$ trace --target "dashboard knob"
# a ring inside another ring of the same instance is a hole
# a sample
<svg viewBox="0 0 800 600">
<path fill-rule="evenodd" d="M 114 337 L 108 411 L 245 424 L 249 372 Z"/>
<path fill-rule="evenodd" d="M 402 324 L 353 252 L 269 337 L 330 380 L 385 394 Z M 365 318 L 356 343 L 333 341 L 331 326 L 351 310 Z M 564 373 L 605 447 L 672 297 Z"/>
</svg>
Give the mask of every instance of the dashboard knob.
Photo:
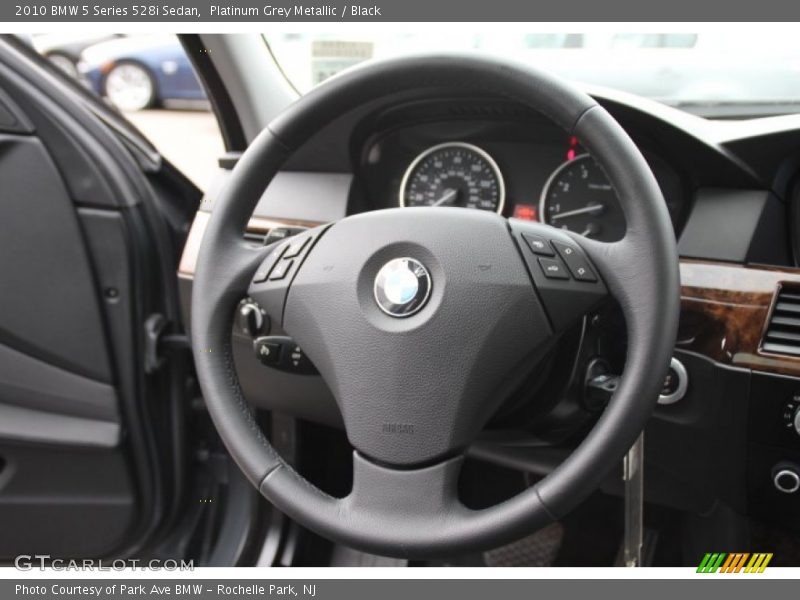
<svg viewBox="0 0 800 600">
<path fill-rule="evenodd" d="M 773 484 L 776 490 L 786 494 L 792 494 L 800 490 L 800 467 L 793 463 L 785 462 L 777 464 L 773 469 L 772 474 Z"/>
<path fill-rule="evenodd" d="M 674 404 L 682 400 L 686 393 L 688 388 L 688 373 L 684 365 L 678 359 L 673 357 L 658 400 L 658 405 L 669 405 Z"/>
<path fill-rule="evenodd" d="M 794 415 L 792 420 L 792 424 L 796 433 L 800 436 L 800 405 L 795 410 Z"/>
<path fill-rule="evenodd" d="M 237 308 L 236 319 L 236 324 L 239 331 L 245 335 L 251 337 L 256 337 L 265 330 L 265 322 L 268 318 L 262 308 L 254 301 L 248 299 L 241 301 Z"/>
</svg>

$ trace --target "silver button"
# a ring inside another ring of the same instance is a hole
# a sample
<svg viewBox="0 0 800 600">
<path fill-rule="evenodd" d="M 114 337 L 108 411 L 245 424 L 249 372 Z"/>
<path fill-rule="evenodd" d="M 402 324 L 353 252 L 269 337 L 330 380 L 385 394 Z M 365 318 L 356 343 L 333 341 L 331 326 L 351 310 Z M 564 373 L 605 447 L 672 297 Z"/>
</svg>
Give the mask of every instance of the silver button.
<svg viewBox="0 0 800 600">
<path fill-rule="evenodd" d="M 677 380 L 677 385 L 672 393 L 659 395 L 658 405 L 669 405 L 674 404 L 681 400 L 686 394 L 688 387 L 688 374 L 686 369 L 682 363 L 677 359 L 673 357 L 670 364 L 670 370 L 674 373 Z"/>
</svg>

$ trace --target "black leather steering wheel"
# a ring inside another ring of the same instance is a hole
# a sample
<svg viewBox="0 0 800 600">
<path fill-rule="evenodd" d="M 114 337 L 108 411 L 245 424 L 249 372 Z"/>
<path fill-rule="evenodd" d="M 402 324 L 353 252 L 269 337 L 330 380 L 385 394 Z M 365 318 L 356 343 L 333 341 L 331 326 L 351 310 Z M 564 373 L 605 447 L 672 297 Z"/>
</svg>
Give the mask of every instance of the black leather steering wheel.
<svg viewBox="0 0 800 600">
<path fill-rule="evenodd" d="M 375 62 L 335 77 L 301 98 L 257 137 L 238 162 L 211 215 L 198 258 L 192 296 L 192 345 L 201 387 L 213 421 L 236 463 L 267 499 L 297 522 L 333 540 L 379 554 L 420 557 L 493 547 L 530 533 L 567 513 L 594 490 L 637 438 L 653 409 L 675 345 L 679 305 L 678 260 L 672 225 L 657 183 L 640 152 L 616 121 L 594 100 L 557 79 L 526 66 L 469 56 L 434 56 Z M 355 215 L 260 250 L 244 242 L 241 235 L 259 198 L 288 155 L 324 125 L 354 107 L 404 89 L 460 89 L 515 101 L 542 112 L 583 144 L 602 167 L 619 197 L 627 222 L 626 236 L 617 243 L 600 243 L 544 225 L 506 219 L 485 211 L 451 208 L 401 208 Z M 625 367 L 616 393 L 588 436 L 563 463 L 542 481 L 503 503 L 479 511 L 464 508 L 455 492 L 463 452 L 499 405 L 531 371 L 559 333 L 609 293 L 617 300 L 626 320 L 628 343 Z M 332 498 L 312 485 L 281 459 L 261 432 L 242 393 L 232 358 L 231 326 L 234 307 L 246 293 L 255 298 L 311 358 L 337 399 L 354 453 L 354 486 L 347 498 Z M 567 279 L 547 278 L 549 262 L 533 250 L 555 254 L 570 273 Z"/>
</svg>

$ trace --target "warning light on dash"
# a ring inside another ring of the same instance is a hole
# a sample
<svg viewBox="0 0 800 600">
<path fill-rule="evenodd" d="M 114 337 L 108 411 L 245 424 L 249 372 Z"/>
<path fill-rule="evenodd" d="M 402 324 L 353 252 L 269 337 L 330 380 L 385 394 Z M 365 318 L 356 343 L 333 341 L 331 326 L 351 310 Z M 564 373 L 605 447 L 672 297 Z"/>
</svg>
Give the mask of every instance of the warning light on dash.
<svg viewBox="0 0 800 600">
<path fill-rule="evenodd" d="M 518 219 L 530 221 L 538 221 L 538 208 L 532 205 L 522 204 L 516 204 L 513 213 L 513 217 Z"/>
<path fill-rule="evenodd" d="M 566 154 L 567 160 L 571 161 L 576 158 L 578 151 L 579 142 L 576 136 L 569 136 L 569 147 Z"/>
</svg>

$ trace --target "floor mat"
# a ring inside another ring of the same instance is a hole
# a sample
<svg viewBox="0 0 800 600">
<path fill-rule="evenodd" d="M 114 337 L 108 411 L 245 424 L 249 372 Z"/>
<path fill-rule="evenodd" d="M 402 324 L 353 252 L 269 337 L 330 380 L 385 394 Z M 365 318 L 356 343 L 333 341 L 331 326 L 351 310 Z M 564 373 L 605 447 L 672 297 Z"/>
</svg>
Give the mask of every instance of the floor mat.
<svg viewBox="0 0 800 600">
<path fill-rule="evenodd" d="M 484 560 L 487 566 L 494 567 L 536 566 L 541 567 L 553 566 L 561 546 L 564 535 L 563 526 L 559 523 L 554 523 L 531 535 L 509 544 L 484 553 Z"/>
</svg>

